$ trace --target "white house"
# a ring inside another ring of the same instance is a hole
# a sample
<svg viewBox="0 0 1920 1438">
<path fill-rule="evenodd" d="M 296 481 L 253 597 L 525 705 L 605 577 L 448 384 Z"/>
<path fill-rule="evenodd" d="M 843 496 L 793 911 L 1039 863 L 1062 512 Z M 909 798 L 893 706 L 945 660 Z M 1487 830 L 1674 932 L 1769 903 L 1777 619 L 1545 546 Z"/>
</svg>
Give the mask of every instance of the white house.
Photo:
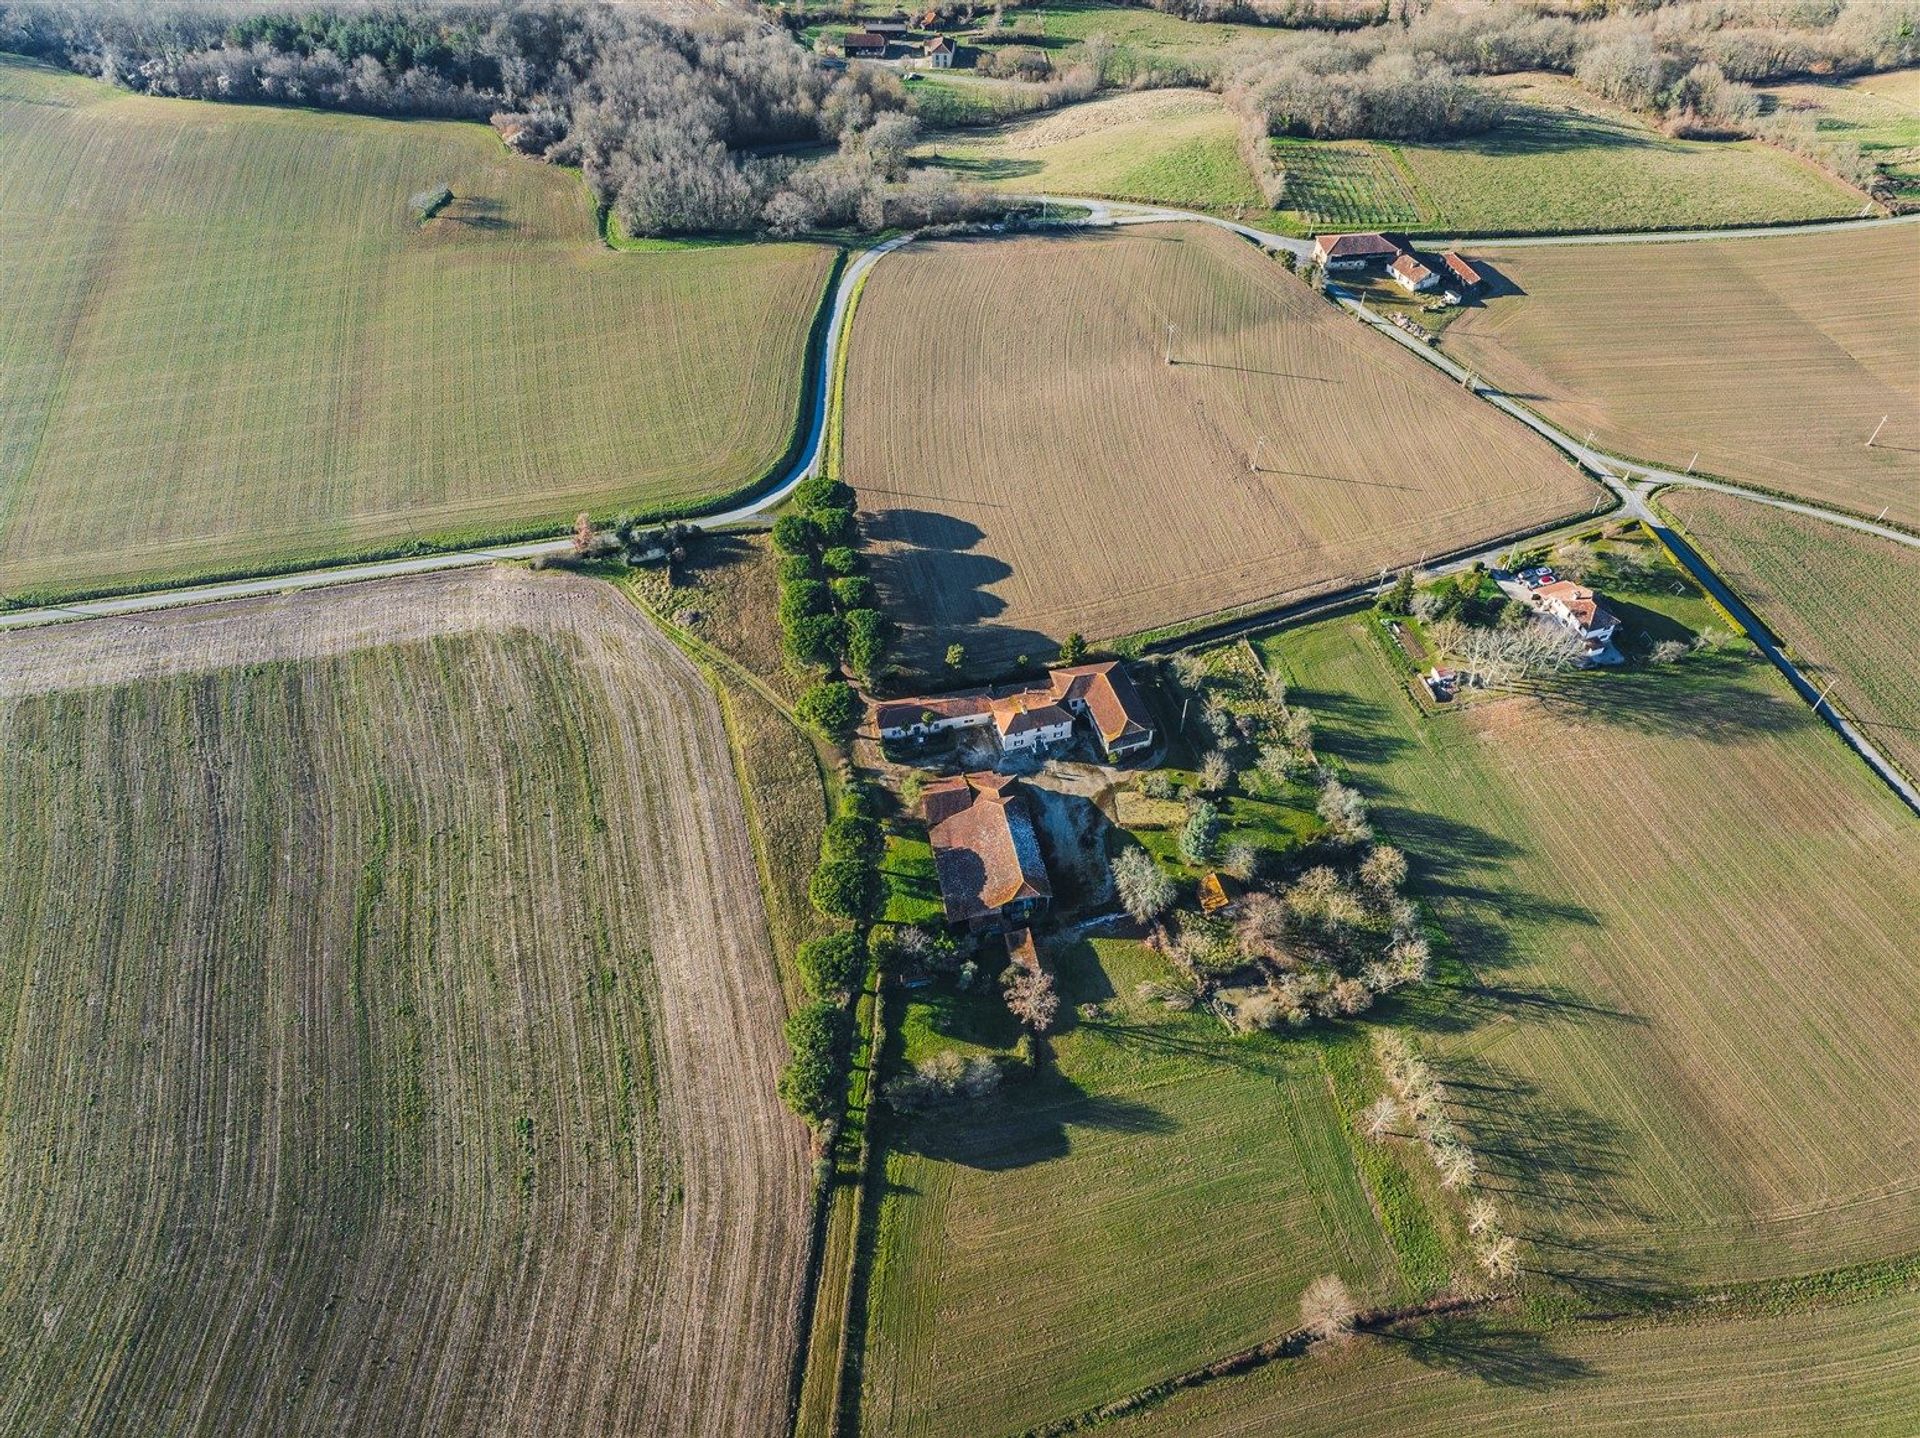
<svg viewBox="0 0 1920 1438">
<path fill-rule="evenodd" d="M 1028 752 L 1064 742 L 1071 737 L 1075 719 L 1072 712 L 1060 704 L 1051 702 L 1036 702 L 1023 694 L 994 701 L 992 715 L 1002 750 L 1006 752 Z"/>
<path fill-rule="evenodd" d="M 1438 275 L 1412 255 L 1403 253 L 1389 266 L 1389 274 L 1396 283 L 1410 292 L 1416 293 L 1431 290 L 1440 283 Z"/>
<path fill-rule="evenodd" d="M 1554 581 L 1533 591 L 1531 598 L 1539 612 L 1576 635 L 1582 641 L 1585 658 L 1592 659 L 1604 653 L 1618 627 L 1618 619 L 1599 603 L 1593 591 L 1583 586 L 1567 581 Z"/>
<path fill-rule="evenodd" d="M 922 740 L 938 733 L 991 725 L 1003 751 L 1028 752 L 1070 740 L 1077 721 L 1084 717 L 1101 750 L 1111 761 L 1150 748 L 1155 737 L 1151 714 L 1125 670 L 1116 660 L 1051 670 L 1045 680 L 939 696 L 888 701 L 876 704 L 871 712 L 874 729 L 883 740 Z"/>
<path fill-rule="evenodd" d="M 954 63 L 956 48 L 951 38 L 943 35 L 937 35 L 925 42 L 923 49 L 924 58 L 931 68 L 951 68 Z"/>
</svg>

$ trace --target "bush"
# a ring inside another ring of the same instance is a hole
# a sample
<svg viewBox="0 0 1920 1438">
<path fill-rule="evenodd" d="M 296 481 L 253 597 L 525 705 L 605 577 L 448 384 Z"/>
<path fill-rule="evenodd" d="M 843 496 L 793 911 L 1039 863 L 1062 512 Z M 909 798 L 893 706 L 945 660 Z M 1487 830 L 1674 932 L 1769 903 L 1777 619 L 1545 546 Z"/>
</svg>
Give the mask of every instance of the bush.
<svg viewBox="0 0 1920 1438">
<path fill-rule="evenodd" d="M 860 574 L 865 566 L 859 551 L 849 546 L 835 546 L 824 551 L 820 557 L 820 566 L 827 574 L 838 577 L 846 577 Z"/>
<path fill-rule="evenodd" d="M 857 693 L 851 685 L 839 680 L 828 680 L 814 684 L 803 693 L 795 704 L 795 712 L 800 719 L 831 739 L 843 740 L 856 728 L 863 714 L 863 706 Z"/>
<path fill-rule="evenodd" d="M 778 1092 L 790 1108 L 816 1127 L 823 1127 L 838 1115 L 844 1102 L 844 1068 L 849 1019 L 841 1007 L 824 1000 L 817 1000 L 795 1011 L 786 1022 L 785 1033 L 791 1056 L 778 1081 Z"/>
<path fill-rule="evenodd" d="M 1081 664 L 1086 658 L 1088 646 L 1083 636 L 1076 632 L 1067 635 L 1060 645 L 1058 653 L 1058 663 L 1065 668 Z"/>
<path fill-rule="evenodd" d="M 775 549 L 785 556 L 810 555 L 822 533 L 811 516 L 798 513 L 789 513 L 777 519 L 772 528 L 772 541 Z"/>
<path fill-rule="evenodd" d="M 872 580 L 863 575 L 833 579 L 830 584 L 834 601 L 844 611 L 853 611 L 873 609 L 877 601 L 877 591 Z"/>
<path fill-rule="evenodd" d="M 808 940 L 800 945 L 796 955 L 796 962 L 808 991 L 815 999 L 828 999 L 853 993 L 861 987 L 867 967 L 868 957 L 866 947 L 858 931 L 842 931 L 825 937 Z"/>
<path fill-rule="evenodd" d="M 1116 892 L 1123 907 L 1136 922 L 1146 923 L 1172 907 L 1175 895 L 1173 883 L 1144 848 L 1134 847 L 1124 850 L 1112 863 L 1112 873 Z"/>
<path fill-rule="evenodd" d="M 815 475 L 804 480 L 793 490 L 792 499 L 798 511 L 808 513 L 822 509 L 852 508 L 856 498 L 854 490 L 844 483 L 824 475 Z"/>
<path fill-rule="evenodd" d="M 823 858 L 810 880 L 809 897 L 815 908 L 826 916 L 863 924 L 870 921 L 881 905 L 883 894 L 881 877 L 870 863 L 852 859 L 831 859 Z"/>
</svg>

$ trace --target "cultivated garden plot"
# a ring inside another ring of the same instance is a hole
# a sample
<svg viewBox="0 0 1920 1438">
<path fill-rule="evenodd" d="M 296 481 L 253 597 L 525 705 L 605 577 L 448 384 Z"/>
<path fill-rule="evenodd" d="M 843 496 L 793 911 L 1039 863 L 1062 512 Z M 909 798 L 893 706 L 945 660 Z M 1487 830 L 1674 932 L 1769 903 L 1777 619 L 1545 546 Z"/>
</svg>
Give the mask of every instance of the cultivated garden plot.
<svg viewBox="0 0 1920 1438">
<path fill-rule="evenodd" d="M 1475 250 L 1495 279 L 1483 306 L 1468 309 L 1445 331 L 1446 352 L 1570 433 L 1616 453 L 1676 470 L 1687 468 L 1873 516 L 1883 509 L 1898 523 L 1920 523 L 1920 351 L 1912 338 L 1920 297 L 1913 228 L 1893 227 L 1771 238 Z"/>
<path fill-rule="evenodd" d="M 27 632 L 0 641 L 0 1015 L 0 1154 L 0 1432 L 326 1431 L 462 1433 L 784 1433 L 810 1209 L 804 1134 L 774 1095 L 784 1008 L 721 718 L 701 677 L 612 586 L 501 569 Z"/>
<path fill-rule="evenodd" d="M 580 508 L 690 506 L 755 483 L 786 454 L 799 412 L 806 345 L 833 255 L 824 245 L 748 245 L 615 254 L 596 239 L 591 198 L 574 173 L 508 154 L 487 126 L 146 98 L 22 63 L 0 63 L 0 388 L 0 595 L 82 589 L 336 557 L 425 538 L 481 537 L 567 523 Z M 446 185 L 454 201 L 420 221 L 409 199 Z"/>
<path fill-rule="evenodd" d="M 1920 860 L 1920 834 L 1907 811 L 1743 642 L 1724 638 L 1673 663 L 1562 677 L 1527 695 L 1423 718 L 1375 621 L 1347 617 L 1278 636 L 1266 650 L 1319 720 L 1320 740 L 1369 796 L 1377 829 L 1413 859 L 1414 890 L 1431 905 L 1470 981 L 1414 1033 L 1458 1103 L 1457 1115 L 1513 1216 L 1529 1274 L 1578 1294 L 1596 1276 L 1641 1293 L 1686 1284 L 1795 1275 L 1907 1251 L 1920 1241 L 1920 1168 L 1914 1161 L 1920 1082 L 1909 1037 L 1920 1018 L 1920 978 L 1903 958 L 1920 944 L 1920 911 L 1902 877 Z M 1629 626 L 1655 629 L 1702 612 L 1698 600 L 1666 600 L 1653 584 L 1644 593 L 1607 595 Z"/>
<path fill-rule="evenodd" d="M 1243 605 L 1301 597 L 1402 563 L 1589 509 L 1598 493 L 1543 441 L 1486 408 L 1417 359 L 1365 332 L 1246 241 L 1210 227 L 1173 224 L 1097 236 L 943 241 L 908 247 L 876 269 L 856 312 L 848 376 L 845 478 L 857 487 L 881 593 L 905 628 L 908 662 L 931 668 L 956 639 L 977 659 L 1042 656 L 1069 631 L 1112 637 Z"/>
<path fill-rule="evenodd" d="M 1920 605 L 1909 601 L 1920 589 L 1920 550 L 1710 491 L 1676 489 L 1663 494 L 1660 505 L 1679 520 L 1696 545 L 1787 648 L 1799 668 L 1820 690 L 1827 690 L 1877 746 L 1910 775 L 1920 775 L 1920 678 L 1912 659 L 1920 650 Z"/>
</svg>

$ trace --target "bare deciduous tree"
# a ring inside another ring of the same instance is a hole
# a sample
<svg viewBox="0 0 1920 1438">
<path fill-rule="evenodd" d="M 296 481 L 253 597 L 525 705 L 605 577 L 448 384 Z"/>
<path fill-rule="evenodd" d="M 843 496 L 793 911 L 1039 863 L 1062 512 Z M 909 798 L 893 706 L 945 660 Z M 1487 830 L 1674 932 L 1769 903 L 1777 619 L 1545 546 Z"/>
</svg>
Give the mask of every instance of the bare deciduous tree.
<svg viewBox="0 0 1920 1438">
<path fill-rule="evenodd" d="M 1365 1110 L 1362 1121 L 1363 1131 L 1368 1138 L 1377 1141 L 1387 1138 L 1400 1116 L 1399 1106 L 1391 1095 L 1383 1095 Z"/>
<path fill-rule="evenodd" d="M 1175 896 L 1174 885 L 1145 849 L 1134 847 L 1124 851 L 1113 861 L 1112 870 L 1116 893 L 1128 914 L 1138 922 L 1146 923 L 1170 908 Z"/>
<path fill-rule="evenodd" d="M 1353 1332 L 1358 1314 L 1357 1305 L 1343 1281 L 1338 1276 L 1329 1274 L 1315 1279 L 1303 1293 L 1301 1301 L 1301 1325 L 1313 1338 L 1324 1341 L 1340 1341 Z"/>
</svg>

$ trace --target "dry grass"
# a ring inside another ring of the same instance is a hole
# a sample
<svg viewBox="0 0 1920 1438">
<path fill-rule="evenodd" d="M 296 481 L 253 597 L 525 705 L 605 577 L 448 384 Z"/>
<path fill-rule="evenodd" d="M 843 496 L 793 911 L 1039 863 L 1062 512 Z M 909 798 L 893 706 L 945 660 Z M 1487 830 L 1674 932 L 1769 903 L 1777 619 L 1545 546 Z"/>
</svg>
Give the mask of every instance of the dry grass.
<svg viewBox="0 0 1920 1438">
<path fill-rule="evenodd" d="M 9 62 L 0 68 L 0 591 L 103 587 L 565 523 L 581 508 L 688 506 L 755 481 L 787 451 L 799 406 L 805 345 L 832 255 L 825 246 L 769 244 L 617 255 L 596 242 L 590 199 L 576 174 L 509 156 L 487 127 L 142 98 L 76 77 Z M 459 198 L 430 224 L 415 223 L 407 197 L 444 182 Z"/>
<path fill-rule="evenodd" d="M 1674 490 L 1660 502 L 1679 519 L 1709 560 L 1769 626 L 1817 686 L 1832 684 L 1832 697 L 1908 775 L 1920 775 L 1920 626 L 1920 553 L 1912 548 L 1707 491 Z"/>
<path fill-rule="evenodd" d="M 1154 226 L 1097 236 L 942 241 L 903 250 L 874 271 L 855 318 L 848 389 L 846 477 L 859 488 L 882 590 L 922 665 L 958 638 L 977 656 L 1045 655 L 1067 631 L 1113 637 L 1240 605 L 1305 596 L 1377 570 L 1587 508 L 1595 492 L 1539 439 L 1486 409 L 1415 358 L 1361 329 L 1244 241 L 1208 226 Z M 1173 366 L 1164 362 L 1167 323 L 1176 325 Z M 1259 473 L 1247 468 L 1261 436 Z"/>
<path fill-rule="evenodd" d="M 501 570 L 9 636 L 0 646 L 0 875 L 0 1155 L 0 1432 L 782 1433 L 808 1219 L 805 1137 L 774 1096 L 782 1006 L 721 721 L 702 678 L 607 585 Z"/>
<path fill-rule="evenodd" d="M 1486 249 L 1485 256 L 1508 290 L 1458 318 L 1446 332 L 1445 349 L 1577 436 L 1593 429 L 1596 444 L 1625 455 L 1682 470 L 1697 450 L 1699 470 L 1871 515 L 1890 505 L 1890 518 L 1920 525 L 1920 347 L 1914 343 L 1914 317 L 1920 310 L 1915 230 L 1897 227 L 1846 233 L 1712 242 Z M 1890 417 L 1875 449 L 1863 444 L 1884 414 Z"/>
<path fill-rule="evenodd" d="M 1351 766 L 1382 833 L 1409 852 L 1414 880 L 1471 973 L 1435 1014 L 1423 1046 L 1461 1105 L 1457 1114 L 1523 1249 L 1531 1283 L 1606 1275 L 1644 1285 L 1797 1275 L 1920 1247 L 1920 1059 L 1911 1038 L 1920 1017 L 1920 914 L 1910 877 L 1920 865 L 1920 824 L 1751 650 L 1694 656 L 1670 668 L 1577 677 L 1542 698 L 1518 698 L 1431 719 L 1419 715 L 1378 643 L 1344 619 L 1281 635 L 1268 648 L 1318 718 L 1319 745 Z M 1615 600 L 1635 623 L 1643 600 Z"/>
</svg>

